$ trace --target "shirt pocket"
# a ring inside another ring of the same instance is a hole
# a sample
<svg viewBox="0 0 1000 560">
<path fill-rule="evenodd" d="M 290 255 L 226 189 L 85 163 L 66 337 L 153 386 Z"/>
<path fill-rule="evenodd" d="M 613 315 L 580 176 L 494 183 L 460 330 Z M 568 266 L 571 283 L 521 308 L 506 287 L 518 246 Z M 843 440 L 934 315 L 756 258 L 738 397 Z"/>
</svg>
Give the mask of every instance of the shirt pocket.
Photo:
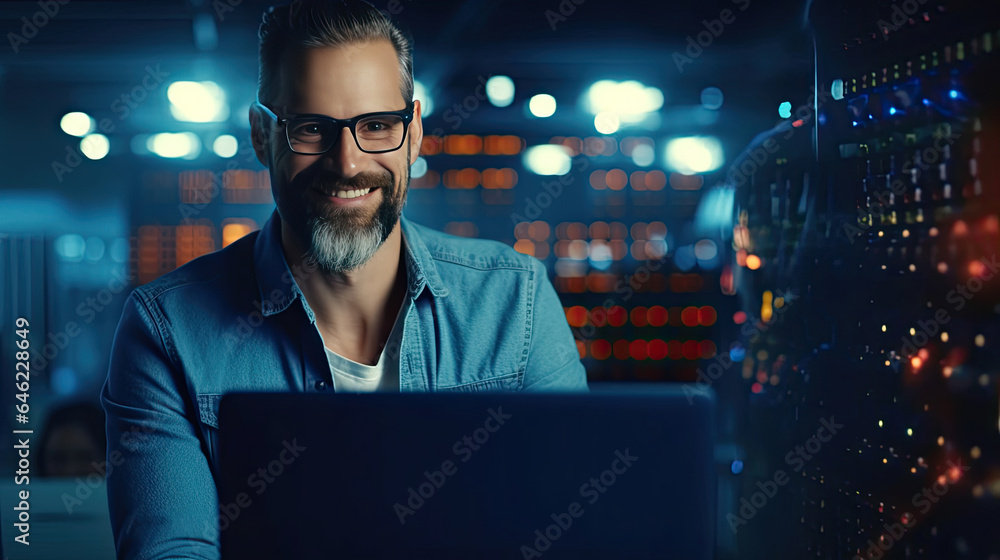
<svg viewBox="0 0 1000 560">
<path fill-rule="evenodd" d="M 210 461 L 214 471 L 218 463 L 218 442 L 219 430 L 218 419 L 219 403 L 223 395 L 221 394 L 198 394 L 196 398 L 197 402 L 201 434 L 205 443 Z"/>
<path fill-rule="evenodd" d="M 498 391 L 516 391 L 520 390 L 522 378 L 517 372 L 487 379 L 453 386 L 437 387 L 437 392 L 475 392 Z"/>
</svg>

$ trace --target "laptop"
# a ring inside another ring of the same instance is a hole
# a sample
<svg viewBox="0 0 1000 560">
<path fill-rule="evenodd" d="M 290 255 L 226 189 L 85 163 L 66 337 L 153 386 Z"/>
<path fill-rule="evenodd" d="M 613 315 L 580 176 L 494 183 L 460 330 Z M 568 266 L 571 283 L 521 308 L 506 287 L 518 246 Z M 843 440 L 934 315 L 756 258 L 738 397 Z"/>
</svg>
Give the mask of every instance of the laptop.
<svg viewBox="0 0 1000 560">
<path fill-rule="evenodd" d="M 224 396 L 220 404 L 220 541 L 223 560 L 251 558 L 450 559 L 595 559 L 712 558 L 714 546 L 716 484 L 713 460 L 715 398 L 711 392 L 690 393 L 665 385 L 634 384 L 610 386 L 593 385 L 591 393 L 449 393 L 361 394 L 235 393 Z"/>
</svg>

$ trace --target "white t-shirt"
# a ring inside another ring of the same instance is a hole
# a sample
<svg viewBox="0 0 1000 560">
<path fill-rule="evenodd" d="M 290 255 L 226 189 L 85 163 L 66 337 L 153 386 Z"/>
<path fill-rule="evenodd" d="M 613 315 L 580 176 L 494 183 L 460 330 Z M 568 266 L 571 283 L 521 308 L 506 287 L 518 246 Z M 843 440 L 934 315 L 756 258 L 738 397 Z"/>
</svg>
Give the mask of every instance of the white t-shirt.
<svg viewBox="0 0 1000 560">
<path fill-rule="evenodd" d="M 362 364 L 339 355 L 328 348 L 325 348 L 334 383 L 334 391 L 339 392 L 371 392 L 380 391 L 399 392 L 399 361 L 404 319 L 404 315 L 402 311 L 408 300 L 404 298 L 403 305 L 398 313 L 391 332 L 377 363 L 373 365 Z"/>
</svg>

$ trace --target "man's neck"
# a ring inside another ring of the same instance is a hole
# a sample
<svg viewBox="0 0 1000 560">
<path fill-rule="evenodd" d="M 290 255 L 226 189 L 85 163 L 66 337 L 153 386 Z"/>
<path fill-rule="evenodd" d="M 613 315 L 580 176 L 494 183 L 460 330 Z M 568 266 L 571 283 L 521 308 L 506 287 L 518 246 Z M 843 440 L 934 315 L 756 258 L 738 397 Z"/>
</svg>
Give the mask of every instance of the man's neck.
<svg viewBox="0 0 1000 560">
<path fill-rule="evenodd" d="M 401 224 L 397 222 L 390 235 L 369 261 L 357 269 L 344 273 L 328 274 L 316 269 L 296 277 L 296 281 L 316 317 L 316 323 L 326 347 L 340 355 L 357 362 L 372 365 L 376 364 L 387 339 L 406 293 L 406 269 L 402 246 Z M 282 225 L 282 243 L 290 263 L 302 262 L 304 252 Z"/>
</svg>

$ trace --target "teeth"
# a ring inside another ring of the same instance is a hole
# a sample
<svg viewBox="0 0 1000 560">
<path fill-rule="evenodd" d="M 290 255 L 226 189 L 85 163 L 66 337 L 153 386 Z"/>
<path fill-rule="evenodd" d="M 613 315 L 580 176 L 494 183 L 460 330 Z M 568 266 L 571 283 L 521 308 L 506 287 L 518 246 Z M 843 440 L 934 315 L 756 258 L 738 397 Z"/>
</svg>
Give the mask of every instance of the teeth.
<svg viewBox="0 0 1000 560">
<path fill-rule="evenodd" d="M 339 198 L 343 198 L 347 199 L 354 198 L 365 195 L 369 193 L 371 189 L 355 189 L 348 191 L 341 190 L 336 192 L 335 196 Z"/>
</svg>

